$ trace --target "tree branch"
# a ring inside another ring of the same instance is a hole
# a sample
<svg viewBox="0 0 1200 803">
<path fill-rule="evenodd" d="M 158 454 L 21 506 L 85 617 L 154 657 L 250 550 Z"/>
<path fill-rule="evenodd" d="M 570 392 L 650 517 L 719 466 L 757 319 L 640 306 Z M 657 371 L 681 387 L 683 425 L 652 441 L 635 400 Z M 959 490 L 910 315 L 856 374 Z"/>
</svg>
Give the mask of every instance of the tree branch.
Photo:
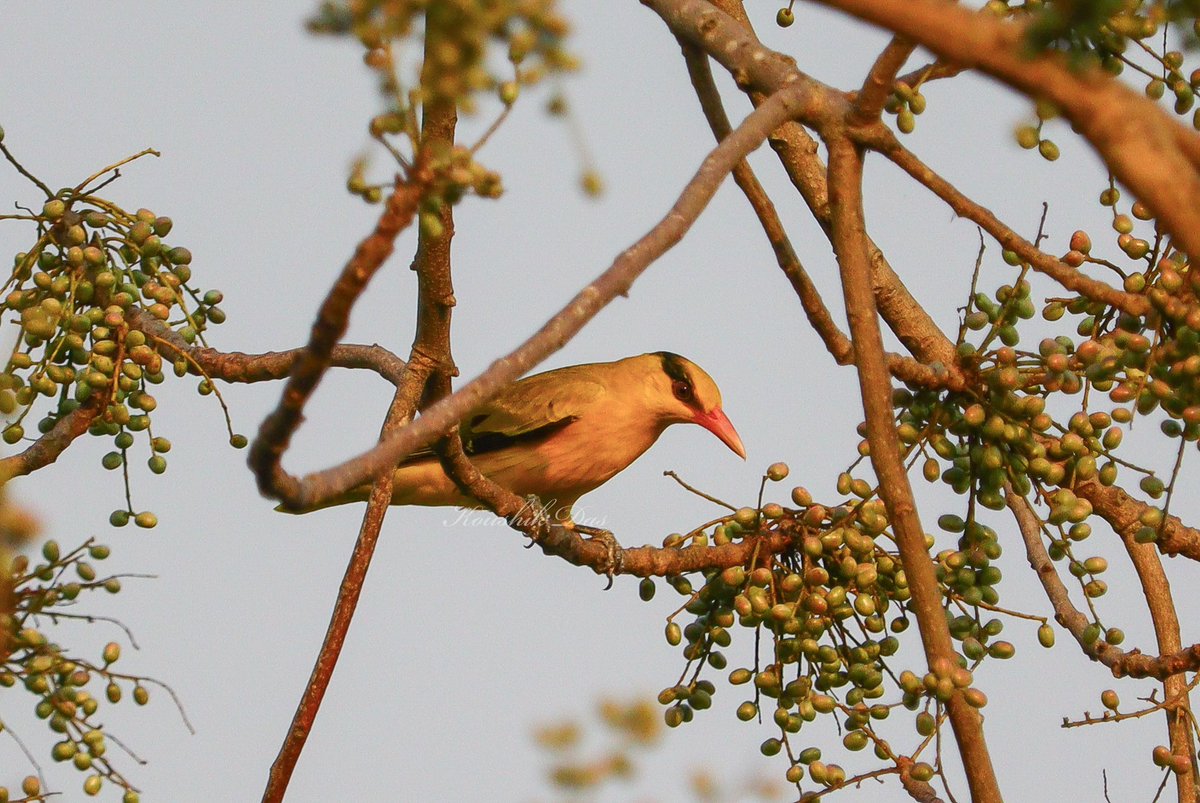
<svg viewBox="0 0 1200 803">
<path fill-rule="evenodd" d="M 1006 23 L 941 0 L 819 0 L 824 4 L 875 24 L 926 47 L 941 58 L 983 71 L 1028 96 L 1050 100 L 1091 144 L 1114 175 L 1148 206 L 1182 251 L 1200 254 L 1200 209 L 1194 201 L 1200 196 L 1200 139 L 1153 102 L 1097 67 L 1073 68 L 1058 52 L 1029 55 L 1024 24 Z"/>
<path fill-rule="evenodd" d="M 1114 486 L 1105 486 L 1095 479 L 1077 481 L 1073 487 L 1073 491 L 1091 504 L 1095 513 L 1103 518 L 1115 531 L 1120 532 L 1131 526 L 1136 528 L 1141 516 L 1151 506 L 1132 497 L 1121 488 Z M 1155 545 L 1160 552 L 1170 556 L 1181 555 L 1192 560 L 1200 560 L 1200 530 L 1185 525 L 1176 515 L 1166 515 L 1159 531 Z"/>
<path fill-rule="evenodd" d="M 788 279 L 797 295 L 812 327 L 825 344 L 826 348 L 839 364 L 848 364 L 852 359 L 852 348 L 849 338 L 841 332 L 820 295 L 819 291 L 801 263 L 771 201 L 746 160 L 742 160 L 732 169 L 734 180 L 751 205 L 776 256 L 777 264 Z M 679 39 L 690 79 L 708 124 L 719 143 L 733 131 L 715 84 L 706 54 L 695 45 Z"/>
<path fill-rule="evenodd" d="M 280 380 L 289 377 L 305 352 L 305 348 L 296 348 L 285 351 L 250 354 L 238 352 L 224 352 L 211 348 L 193 346 L 162 322 L 135 306 L 125 312 L 127 324 L 149 336 L 148 343 L 163 357 L 174 360 L 185 356 L 189 372 L 232 383 L 251 383 Z M 400 384 L 406 363 L 392 352 L 378 345 L 339 344 L 333 347 L 330 357 L 330 367 L 371 370 L 395 386 Z"/>
<path fill-rule="evenodd" d="M 264 803 L 280 803 L 284 798 L 288 784 L 313 725 L 344 644 L 392 495 L 394 475 L 388 471 L 374 481 L 357 539 L 341 583 L 322 645 L 280 750 L 269 771 L 268 781 L 262 799 Z M 406 412 L 402 389 L 398 388 L 383 429 L 385 435 L 403 424 L 411 412 Z"/>
<path fill-rule="evenodd" d="M 853 348 L 850 341 L 835 323 L 816 286 L 801 263 L 770 199 L 747 162 L 743 160 L 733 169 L 733 177 L 752 207 L 776 256 L 777 263 L 791 284 L 805 312 L 809 322 L 839 366 L 853 363 Z M 679 39 L 691 81 L 711 130 L 719 142 L 730 133 L 731 127 L 713 79 L 706 54 L 693 44 Z M 947 387 L 958 391 L 965 388 L 962 373 L 939 371 L 910 358 L 889 353 L 887 357 L 889 369 L 898 379 L 925 387 Z"/>
<path fill-rule="evenodd" d="M 680 240 L 707 204 L 726 175 L 737 161 L 760 145 L 774 127 L 800 113 L 810 96 L 803 86 L 785 88 L 750 115 L 734 133 L 711 152 L 667 215 L 646 235 L 619 256 L 607 270 L 586 287 L 521 346 L 492 364 L 484 373 L 452 395 L 429 408 L 421 417 L 371 450 L 341 464 L 303 478 L 271 483 L 268 488 L 288 507 L 305 508 L 349 490 L 381 472 L 390 470 L 401 458 L 448 431 L 460 418 L 564 345 L 616 296 L 626 294 L 634 281 L 658 257 Z M 266 444 L 280 444 L 275 436 L 261 447 L 256 465 L 261 469 L 277 463 L 278 451 L 267 454 Z M 277 422 L 266 426 L 271 433 L 280 431 Z"/>
<path fill-rule="evenodd" d="M 882 125 L 868 130 L 860 130 L 861 141 L 879 152 L 940 198 L 958 215 L 974 222 L 995 239 L 1002 247 L 1015 252 L 1035 269 L 1047 275 L 1067 289 L 1137 316 L 1145 315 L 1151 306 L 1144 296 L 1127 293 L 1086 275 L 1063 262 L 1043 252 L 1000 221 L 992 212 L 971 200 L 900 144 L 893 134 Z"/>
<path fill-rule="evenodd" d="M 1168 580 L 1159 556 L 1152 545 L 1137 543 L 1134 537 L 1138 524 L 1117 531 L 1128 553 L 1140 581 L 1155 632 L 1159 654 L 1178 653 L 1182 648 L 1179 620 Z M 1187 679 L 1183 674 L 1171 674 L 1162 680 L 1164 699 L 1174 701 L 1172 705 L 1164 707 L 1171 751 L 1175 756 L 1185 756 L 1189 759 L 1184 771 L 1175 773 L 1178 800 L 1182 803 L 1195 803 L 1197 796 L 1197 780 L 1196 754 L 1191 727 L 1190 689 Z"/>
<path fill-rule="evenodd" d="M 281 459 L 302 419 L 302 410 L 329 366 L 334 346 L 346 331 L 351 310 L 369 281 L 392 252 L 395 238 L 411 221 L 431 179 L 423 158 L 419 157 L 412 176 L 406 181 L 398 179 L 372 234 L 361 242 L 322 304 L 306 348 L 293 368 L 276 409 L 264 420 L 252 445 L 248 461 L 256 476 L 260 492 L 268 496 L 276 496 L 286 503 L 299 501 L 301 483 L 282 469 Z M 377 472 L 358 478 L 363 482 Z"/>
<path fill-rule="evenodd" d="M 1200 644 L 1180 649 L 1174 652 L 1157 656 L 1147 656 L 1136 650 L 1127 652 L 1103 640 L 1089 640 L 1084 637 L 1091 622 L 1071 603 L 1069 594 L 1041 540 L 1041 528 L 1037 515 L 1024 497 L 1007 488 L 1006 503 L 1017 522 L 1026 550 L 1026 557 L 1048 598 L 1055 613 L 1055 619 L 1071 633 L 1085 654 L 1109 668 L 1114 677 L 1152 678 L 1162 680 L 1171 675 L 1200 669 Z"/>
<path fill-rule="evenodd" d="M 932 62 L 917 68 L 899 77 L 896 82 L 903 82 L 911 86 L 956 76 L 968 69 L 963 66 L 938 59 Z"/>
<path fill-rule="evenodd" d="M 757 82 L 748 87 L 739 82 L 756 105 L 778 86 L 802 77 L 789 58 L 764 48 L 756 37 L 740 0 L 714 0 L 711 6 L 706 3 L 669 3 L 664 0 L 660 4 L 671 8 L 660 12 L 657 3 L 651 4 L 677 37 L 699 46 L 729 69 L 736 77 L 753 75 Z M 947 381 L 960 385 L 965 382 L 958 365 L 953 343 L 947 340 L 923 306 L 916 301 L 874 243 L 869 242 L 872 285 L 878 310 L 894 334 L 919 361 L 930 365 L 939 364 L 945 369 Z M 826 235 L 830 236 L 831 217 L 825 165 L 817 154 L 818 144 L 798 122 L 788 122 L 774 131 L 768 141 L 791 180 Z M 840 123 L 849 107 L 840 92 L 814 82 L 814 91 L 826 92 L 838 99 L 835 121 Z M 761 69 L 750 74 L 728 55 L 735 52 Z M 764 64 L 773 66 L 772 71 L 762 68 Z"/>
<path fill-rule="evenodd" d="M 915 49 L 915 45 L 902 37 L 897 36 L 892 39 L 873 64 L 854 102 L 854 111 L 850 121 L 851 126 L 876 122 L 880 119 L 884 105 L 891 93 L 898 73 Z"/>
<path fill-rule="evenodd" d="M 847 313 L 854 345 L 871 459 L 911 591 L 913 612 L 917 620 L 928 664 L 933 671 L 958 665 L 933 565 L 925 545 L 925 538 L 894 429 L 890 379 L 886 370 L 882 341 L 870 279 L 870 263 L 861 194 L 862 154 L 848 138 L 840 137 L 825 140 L 830 154 L 829 178 L 830 202 L 833 213 L 833 242 L 840 266 Z M 989 755 L 979 713 L 957 691 L 945 704 L 966 772 L 973 800 L 979 803 L 999 803 L 1002 799 Z"/>
<path fill-rule="evenodd" d="M 449 392 L 451 376 L 456 373 L 450 351 L 450 324 L 454 298 L 450 275 L 450 246 L 453 233 L 452 207 L 445 203 L 441 209 L 442 231 L 433 233 L 423 227 L 420 231 L 414 267 L 418 276 L 418 286 L 416 335 L 409 359 L 380 434 L 382 440 L 411 421 L 418 407 Z M 358 538 L 338 594 L 327 633 L 306 688 L 279 755 L 271 769 L 263 803 L 277 803 L 283 799 L 288 782 L 319 709 L 352 620 L 394 486 L 394 472 L 385 471 L 374 480 Z M 431 100 L 422 112 L 422 148 L 449 151 L 453 146 L 457 115 L 454 101 Z M 425 35 L 426 65 L 442 37 L 442 29 L 431 25 Z"/>
<path fill-rule="evenodd" d="M 0 485 L 13 477 L 27 475 L 54 462 L 77 438 L 86 433 L 93 422 L 100 416 L 107 406 L 108 394 L 98 392 L 89 397 L 81 406 L 58 419 L 53 427 L 20 453 L 0 459 Z"/>
</svg>

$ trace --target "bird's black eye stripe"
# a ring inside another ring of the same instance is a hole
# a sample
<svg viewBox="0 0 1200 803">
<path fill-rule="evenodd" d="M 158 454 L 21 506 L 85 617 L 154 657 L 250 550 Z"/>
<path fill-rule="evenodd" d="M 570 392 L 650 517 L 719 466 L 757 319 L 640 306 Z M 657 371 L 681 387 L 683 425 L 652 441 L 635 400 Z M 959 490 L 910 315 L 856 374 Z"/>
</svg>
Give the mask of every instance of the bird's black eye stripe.
<svg viewBox="0 0 1200 803">
<path fill-rule="evenodd" d="M 684 359 L 678 355 L 668 352 L 657 352 L 656 354 L 661 360 L 663 372 L 673 380 L 682 381 L 688 383 L 689 379 Z"/>
<path fill-rule="evenodd" d="M 695 406 L 696 402 L 693 385 L 686 366 L 687 361 L 678 355 L 668 352 L 656 352 L 662 363 L 663 372 L 671 379 L 672 394 L 679 400 L 690 406 Z"/>
</svg>

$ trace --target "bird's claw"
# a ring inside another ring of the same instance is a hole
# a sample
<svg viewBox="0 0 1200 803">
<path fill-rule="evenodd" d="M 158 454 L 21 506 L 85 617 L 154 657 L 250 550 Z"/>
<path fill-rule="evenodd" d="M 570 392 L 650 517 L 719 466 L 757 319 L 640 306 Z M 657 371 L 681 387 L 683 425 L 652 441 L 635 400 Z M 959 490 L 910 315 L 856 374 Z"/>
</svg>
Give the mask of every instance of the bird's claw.
<svg viewBox="0 0 1200 803">
<path fill-rule="evenodd" d="M 573 527 L 577 532 L 588 536 L 590 540 L 600 542 L 606 549 L 606 558 L 604 572 L 608 580 L 605 590 L 611 589 L 614 582 L 615 575 L 622 571 L 624 560 L 624 551 L 611 531 L 599 528 L 589 527 L 577 524 Z"/>
<path fill-rule="evenodd" d="M 518 515 L 531 521 L 532 525 L 526 532 L 531 540 L 525 547 L 527 549 L 538 543 L 549 530 L 551 523 L 550 518 L 538 496 L 531 494 L 525 497 L 526 505 Z"/>
<path fill-rule="evenodd" d="M 616 575 L 622 571 L 624 560 L 624 550 L 611 532 L 604 529 L 575 524 L 568 520 L 562 527 L 586 536 L 592 541 L 597 541 L 605 547 L 606 555 L 603 572 L 609 580 L 604 590 L 611 590 Z M 526 548 L 532 547 L 551 529 L 552 521 L 541 501 L 536 495 L 529 495 L 525 497 L 526 504 L 521 513 L 525 518 L 525 523 L 531 522 L 532 526 L 522 528 L 531 539 Z M 517 517 L 511 517 L 510 523 L 515 521 Z"/>
</svg>

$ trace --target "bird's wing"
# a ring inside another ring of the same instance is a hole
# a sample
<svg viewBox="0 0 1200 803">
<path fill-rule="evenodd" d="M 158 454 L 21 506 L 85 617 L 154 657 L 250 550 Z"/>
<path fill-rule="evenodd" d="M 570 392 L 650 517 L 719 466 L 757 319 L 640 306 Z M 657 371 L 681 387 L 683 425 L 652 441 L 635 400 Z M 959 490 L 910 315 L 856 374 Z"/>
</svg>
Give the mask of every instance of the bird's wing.
<svg viewBox="0 0 1200 803">
<path fill-rule="evenodd" d="M 602 384 L 587 377 L 581 366 L 573 366 L 528 377 L 515 383 L 492 400 L 473 411 L 460 425 L 460 432 L 467 455 L 477 455 L 505 448 L 519 442 L 528 443 L 543 439 L 578 419 L 605 392 Z M 432 454 L 432 450 L 424 449 L 410 455 L 402 464 L 428 459 Z"/>
</svg>

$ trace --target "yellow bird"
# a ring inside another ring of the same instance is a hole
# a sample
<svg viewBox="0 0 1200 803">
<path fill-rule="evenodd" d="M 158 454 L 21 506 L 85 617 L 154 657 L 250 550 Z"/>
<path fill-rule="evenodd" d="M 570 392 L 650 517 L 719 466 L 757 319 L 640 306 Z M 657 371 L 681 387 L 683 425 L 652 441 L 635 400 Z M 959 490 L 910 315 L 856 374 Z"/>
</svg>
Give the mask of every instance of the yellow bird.
<svg viewBox="0 0 1200 803">
<path fill-rule="evenodd" d="M 605 483 L 648 450 L 670 424 L 694 423 L 706 428 L 743 459 L 746 454 L 737 432 L 722 409 L 719 388 L 709 375 L 691 361 L 670 352 L 656 352 L 609 362 L 564 367 L 520 379 L 466 417 L 459 426 L 466 454 L 483 474 L 501 486 L 523 497 L 536 496 L 552 519 L 572 527 L 571 508 L 581 496 Z M 405 459 L 395 470 L 392 505 L 478 507 L 478 503 L 464 495 L 446 474 L 432 451 L 422 450 Z M 327 507 L 368 499 L 370 487 L 366 484 L 320 506 Z"/>
</svg>

